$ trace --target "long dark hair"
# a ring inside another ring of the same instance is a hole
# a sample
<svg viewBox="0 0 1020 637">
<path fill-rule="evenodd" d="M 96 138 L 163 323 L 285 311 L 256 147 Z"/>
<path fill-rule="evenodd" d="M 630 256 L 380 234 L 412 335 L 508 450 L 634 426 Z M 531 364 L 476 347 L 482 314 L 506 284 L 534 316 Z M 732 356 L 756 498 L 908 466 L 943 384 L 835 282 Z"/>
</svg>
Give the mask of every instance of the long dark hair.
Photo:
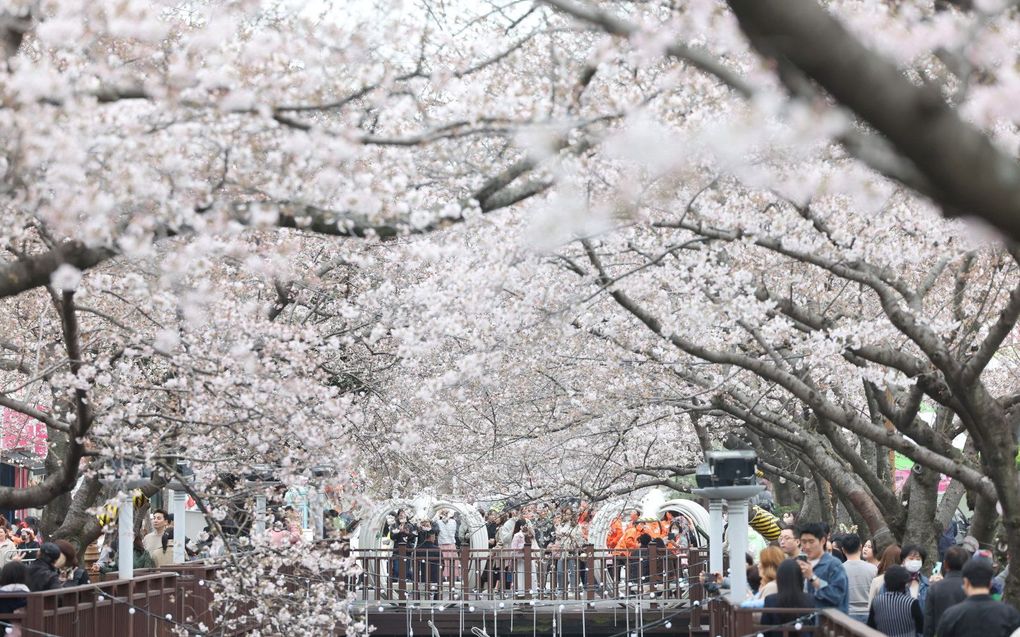
<svg viewBox="0 0 1020 637">
<path fill-rule="evenodd" d="M 513 530 L 513 534 L 518 533 L 525 526 L 526 522 L 522 519 L 518 519 L 515 523 Z"/>
<path fill-rule="evenodd" d="M 19 560 L 10 560 L 0 571 L 0 586 L 5 586 L 11 584 L 20 583 L 24 584 L 27 580 L 27 568 L 23 562 Z"/>
<path fill-rule="evenodd" d="M 813 607 L 813 600 L 803 591 L 804 581 L 798 562 L 792 559 L 787 559 L 782 562 L 777 569 L 776 581 L 777 587 L 777 607 L 784 608 L 806 608 Z"/>
</svg>

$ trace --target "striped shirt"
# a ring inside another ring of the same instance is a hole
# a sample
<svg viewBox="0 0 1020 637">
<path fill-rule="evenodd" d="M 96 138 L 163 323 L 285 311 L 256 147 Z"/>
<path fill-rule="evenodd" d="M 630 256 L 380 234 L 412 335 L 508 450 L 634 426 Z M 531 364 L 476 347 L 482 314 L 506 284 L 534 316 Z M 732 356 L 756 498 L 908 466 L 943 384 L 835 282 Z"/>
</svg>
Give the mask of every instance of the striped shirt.
<svg viewBox="0 0 1020 637">
<path fill-rule="evenodd" d="M 919 617 L 923 623 L 923 617 L 918 602 L 907 593 L 897 592 L 885 592 L 875 597 L 872 603 L 868 624 L 873 627 L 891 637 L 914 637 L 919 634 L 922 627 L 918 622 Z"/>
</svg>

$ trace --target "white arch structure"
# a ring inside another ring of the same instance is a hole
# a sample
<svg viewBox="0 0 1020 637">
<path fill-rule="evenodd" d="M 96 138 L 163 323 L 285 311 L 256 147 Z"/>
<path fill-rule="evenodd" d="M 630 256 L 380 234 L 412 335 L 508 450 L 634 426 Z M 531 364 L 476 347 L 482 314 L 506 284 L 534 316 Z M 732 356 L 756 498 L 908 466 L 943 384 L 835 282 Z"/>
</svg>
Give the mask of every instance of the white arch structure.
<svg viewBox="0 0 1020 637">
<path fill-rule="evenodd" d="M 357 543 L 352 543 L 352 548 L 363 549 L 380 549 L 383 532 L 387 515 L 398 509 L 406 509 L 411 517 L 432 519 L 441 510 L 445 508 L 457 512 L 460 526 L 458 530 L 462 537 L 468 536 L 471 549 L 488 549 L 488 539 L 485 522 L 480 513 L 470 504 L 452 499 L 433 496 L 429 494 L 423 494 L 411 499 L 396 499 L 384 501 L 377 504 L 362 518 L 356 539 Z"/>
<path fill-rule="evenodd" d="M 610 548 L 605 545 L 612 521 L 622 515 L 626 521 L 632 511 L 639 511 L 639 519 L 650 519 L 659 520 L 666 512 L 687 517 L 694 525 L 698 538 L 697 546 L 706 546 L 709 528 L 709 515 L 706 509 L 694 501 L 679 498 L 667 499 L 666 492 L 654 487 L 639 498 L 633 494 L 608 501 L 596 512 L 590 525 L 588 539 L 598 549 Z"/>
</svg>

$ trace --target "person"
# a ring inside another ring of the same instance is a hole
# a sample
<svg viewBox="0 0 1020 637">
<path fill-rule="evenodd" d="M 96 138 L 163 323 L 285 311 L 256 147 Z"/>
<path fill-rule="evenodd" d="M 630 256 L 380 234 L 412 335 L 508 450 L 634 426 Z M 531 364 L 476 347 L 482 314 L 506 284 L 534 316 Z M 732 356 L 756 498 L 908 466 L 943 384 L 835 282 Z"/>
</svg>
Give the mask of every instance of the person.
<svg viewBox="0 0 1020 637">
<path fill-rule="evenodd" d="M 902 565 L 891 565 L 884 573 L 884 589 L 872 602 L 867 618 L 867 625 L 878 630 L 891 637 L 914 637 L 923 631 L 923 614 L 919 601 L 907 593 L 907 586 L 911 579 L 911 574 Z"/>
<path fill-rule="evenodd" d="M 748 589 L 749 599 L 755 599 L 759 597 L 762 580 L 760 572 L 757 566 L 751 565 L 746 568 L 746 578 Z"/>
<path fill-rule="evenodd" d="M 155 564 L 149 553 L 145 548 L 143 542 L 143 537 L 136 533 L 134 537 L 132 549 L 132 557 L 133 569 L 138 570 L 155 568 Z M 119 570 L 119 560 L 118 543 L 115 537 L 112 546 L 113 554 L 110 562 L 105 566 L 100 568 L 101 573 L 115 572 Z"/>
<path fill-rule="evenodd" d="M 575 523 L 576 519 L 572 514 L 559 516 L 559 524 L 554 526 L 555 542 L 560 550 L 556 564 L 557 581 L 556 588 L 560 590 L 572 590 L 576 588 L 578 564 L 577 553 L 584 542 L 580 527 Z"/>
<path fill-rule="evenodd" d="M 741 603 L 741 607 L 761 608 L 766 597 L 777 592 L 778 588 L 776 581 L 776 576 L 779 565 L 784 561 L 785 555 L 779 547 L 773 546 L 768 546 L 760 552 L 759 557 L 758 572 L 761 579 L 761 584 L 757 594 L 754 599 L 746 600 Z"/>
<path fill-rule="evenodd" d="M 169 524 L 168 513 L 162 509 L 157 509 L 151 514 L 152 530 L 144 536 L 142 542 L 145 549 L 149 554 L 153 561 L 157 566 L 172 562 L 172 550 L 168 552 L 163 550 L 163 541 L 164 533 L 168 530 Z"/>
<path fill-rule="evenodd" d="M 901 565 L 904 566 L 911 575 L 911 580 L 908 586 L 908 591 L 913 598 L 917 599 L 923 608 L 925 604 L 929 585 L 929 580 L 922 572 L 923 565 L 927 554 L 924 548 L 918 545 L 908 544 L 902 548 L 901 555 Z"/>
<path fill-rule="evenodd" d="M 1020 612 L 1008 604 L 991 599 L 990 588 L 994 570 L 989 561 L 972 559 L 966 562 L 961 570 L 963 590 L 967 596 L 965 600 L 945 610 L 935 630 L 936 637 L 1007 637 L 1020 626 Z"/>
<path fill-rule="evenodd" d="M 769 609 L 803 609 L 815 607 L 815 600 L 813 596 L 804 592 L 805 583 L 802 570 L 797 560 L 784 560 L 778 567 L 776 576 L 777 592 L 766 596 L 763 601 L 763 611 L 760 624 L 772 626 L 782 625 L 792 621 L 797 618 L 789 613 L 782 613 L 770 612 Z M 782 633 L 776 631 L 766 633 L 766 637 L 773 637 Z"/>
<path fill-rule="evenodd" d="M 0 568 L 10 561 L 17 559 L 21 559 L 21 555 L 18 551 L 17 546 L 10 538 L 8 534 L 8 528 L 0 528 Z"/>
<path fill-rule="evenodd" d="M 844 534 L 836 534 L 831 538 L 829 552 L 842 563 L 845 563 L 846 559 L 846 554 L 843 548 L 843 542 Z"/>
<path fill-rule="evenodd" d="M 59 547 L 55 543 L 47 542 L 40 546 L 37 557 L 28 567 L 27 584 L 31 591 L 42 591 L 60 588 L 63 584 L 60 578 L 59 569 L 64 565 L 64 558 Z"/>
<path fill-rule="evenodd" d="M 891 566 L 900 563 L 901 548 L 897 545 L 890 545 L 884 550 L 878 566 L 877 576 L 873 579 L 869 593 L 869 600 L 871 600 L 880 593 L 884 583 L 884 572 Z"/>
<path fill-rule="evenodd" d="M 21 560 L 13 560 L 6 563 L 0 571 L 0 593 L 27 593 L 31 590 L 27 587 L 28 568 Z M 16 610 L 27 605 L 27 597 L 0 598 L 0 613 L 12 613 Z"/>
<path fill-rule="evenodd" d="M 101 540 L 101 546 L 97 560 L 92 565 L 91 570 L 95 573 L 106 572 L 101 569 L 107 568 L 113 561 L 114 557 L 114 545 L 118 542 L 117 527 L 113 524 L 104 528 Z"/>
<path fill-rule="evenodd" d="M 949 608 L 963 601 L 966 597 L 964 590 L 961 570 L 968 560 L 969 554 L 962 546 L 951 546 L 944 552 L 942 567 L 942 579 L 930 585 L 924 609 L 924 637 L 933 637 L 942 615 Z"/>
<path fill-rule="evenodd" d="M 800 554 L 800 544 L 796 537 L 796 530 L 792 527 L 786 527 L 781 530 L 779 540 L 779 547 L 783 552 L 787 558 L 794 559 Z"/>
<path fill-rule="evenodd" d="M 21 539 L 18 549 L 23 558 L 27 560 L 32 560 L 36 559 L 38 550 L 41 546 L 37 539 L 35 531 L 29 527 L 23 527 L 18 533 Z"/>
<path fill-rule="evenodd" d="M 415 558 L 418 564 L 418 582 L 432 586 L 438 584 L 440 575 L 441 545 L 437 543 L 438 533 L 434 529 L 428 531 L 423 542 L 416 547 Z"/>
<path fill-rule="evenodd" d="M 444 581 L 452 577 L 459 582 L 461 578 L 460 567 L 457 551 L 457 539 L 458 523 L 449 509 L 443 508 L 439 513 L 433 524 L 437 532 L 438 546 L 442 555 L 442 574 Z"/>
<path fill-rule="evenodd" d="M 65 587 L 85 585 L 90 584 L 90 579 L 86 570 L 80 567 L 77 556 L 77 552 L 71 543 L 65 540 L 56 540 L 54 542 L 59 548 L 63 557 L 63 566 L 62 564 L 60 575 Z"/>
<path fill-rule="evenodd" d="M 525 532 L 526 522 L 522 517 L 515 520 L 510 544 L 511 554 L 513 560 L 514 568 L 510 570 L 513 574 L 513 583 L 515 590 L 519 591 L 524 589 L 524 548 L 527 542 Z"/>
<path fill-rule="evenodd" d="M 806 583 L 806 590 L 814 597 L 816 608 L 835 608 L 844 613 L 848 613 L 848 589 L 847 576 L 842 564 L 839 560 L 824 550 L 828 532 L 822 524 L 817 523 L 804 523 L 798 527 L 798 538 L 804 558 L 799 556 L 797 561 Z"/>
<path fill-rule="evenodd" d="M 877 567 L 861 559 L 861 539 L 855 532 L 843 535 L 841 545 L 846 557 L 843 567 L 846 573 L 848 582 L 848 593 L 849 615 L 853 618 L 863 622 L 867 620 L 870 600 L 869 596 L 871 583 L 877 575 Z"/>
<path fill-rule="evenodd" d="M 863 544 L 861 559 L 864 561 L 873 565 L 877 568 L 879 564 L 880 559 L 875 550 L 876 545 L 873 539 L 869 539 Z"/>
</svg>

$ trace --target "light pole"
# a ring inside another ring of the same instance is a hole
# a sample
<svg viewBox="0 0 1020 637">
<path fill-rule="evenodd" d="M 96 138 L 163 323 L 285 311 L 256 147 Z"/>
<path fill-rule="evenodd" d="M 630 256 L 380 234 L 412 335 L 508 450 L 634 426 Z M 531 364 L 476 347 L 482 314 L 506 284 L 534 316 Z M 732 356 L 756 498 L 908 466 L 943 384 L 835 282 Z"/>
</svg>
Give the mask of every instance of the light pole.
<svg viewBox="0 0 1020 637">
<path fill-rule="evenodd" d="M 707 452 L 706 456 L 707 462 L 697 468 L 696 479 L 699 488 L 692 493 L 709 499 L 710 523 L 710 573 L 722 572 L 722 509 L 724 500 L 728 508 L 730 524 L 729 531 L 730 597 L 738 605 L 746 596 L 747 586 L 745 562 L 748 540 L 747 512 L 749 499 L 761 492 L 765 487 L 756 483 L 755 468 L 757 457 L 752 450 Z"/>
</svg>

